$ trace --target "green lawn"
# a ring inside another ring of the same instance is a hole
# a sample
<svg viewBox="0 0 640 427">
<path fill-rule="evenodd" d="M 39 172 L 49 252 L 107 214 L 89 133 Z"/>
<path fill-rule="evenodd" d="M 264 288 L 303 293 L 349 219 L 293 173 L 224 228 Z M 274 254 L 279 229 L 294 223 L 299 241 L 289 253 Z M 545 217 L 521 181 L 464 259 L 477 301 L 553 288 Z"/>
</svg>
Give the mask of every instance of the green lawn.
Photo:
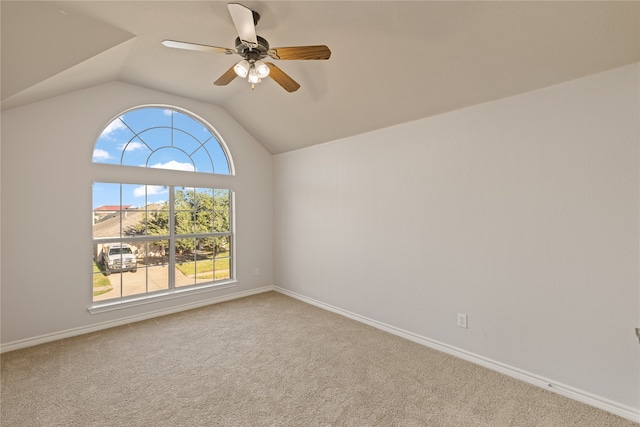
<svg viewBox="0 0 640 427">
<path fill-rule="evenodd" d="M 177 264 L 177 269 L 187 276 L 192 276 L 196 274 L 198 278 L 205 279 L 213 278 L 213 273 L 215 269 L 215 279 L 219 279 L 229 277 L 230 259 L 228 258 L 219 258 L 214 260 L 210 259 L 201 260 Z M 215 268 L 213 267 L 215 262 Z"/>
<path fill-rule="evenodd" d="M 93 292 L 93 296 L 97 296 L 105 293 L 111 291 L 111 284 L 109 278 L 103 275 L 100 269 L 94 261 L 93 266 L 93 288 L 103 288 Z M 95 274 L 99 272 L 101 274 Z"/>
</svg>

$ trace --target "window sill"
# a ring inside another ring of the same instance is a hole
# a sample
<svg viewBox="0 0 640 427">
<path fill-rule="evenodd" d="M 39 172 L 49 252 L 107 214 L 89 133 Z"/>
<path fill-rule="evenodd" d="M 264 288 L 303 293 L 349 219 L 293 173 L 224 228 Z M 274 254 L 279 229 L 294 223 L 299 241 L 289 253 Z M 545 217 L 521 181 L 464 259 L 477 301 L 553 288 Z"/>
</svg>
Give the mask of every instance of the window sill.
<svg viewBox="0 0 640 427">
<path fill-rule="evenodd" d="M 92 304 L 87 310 L 92 314 L 97 314 L 117 310 L 139 306 L 158 302 L 170 300 L 192 295 L 231 288 L 237 286 L 237 279 L 224 282 L 200 286 L 196 288 L 182 289 L 174 289 L 158 293 L 147 295 L 134 296 L 114 301 L 107 301 Z"/>
</svg>

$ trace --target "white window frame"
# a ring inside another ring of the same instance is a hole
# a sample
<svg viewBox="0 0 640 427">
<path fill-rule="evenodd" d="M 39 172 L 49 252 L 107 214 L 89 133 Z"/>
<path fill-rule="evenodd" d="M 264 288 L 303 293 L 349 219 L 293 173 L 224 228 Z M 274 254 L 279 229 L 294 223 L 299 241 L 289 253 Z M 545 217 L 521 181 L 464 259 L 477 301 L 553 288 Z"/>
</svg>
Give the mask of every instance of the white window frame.
<svg viewBox="0 0 640 427">
<path fill-rule="evenodd" d="M 235 193 L 229 184 L 228 176 L 235 176 L 234 162 L 226 145 L 217 131 L 202 118 L 188 111 L 173 106 L 157 105 L 146 105 L 132 108 L 118 115 L 112 120 L 108 124 L 130 111 L 145 108 L 166 108 L 189 116 L 204 126 L 214 135 L 226 157 L 229 173 L 220 175 L 226 177 L 221 180 L 221 185 L 215 185 L 216 179 L 206 178 L 207 184 L 202 186 L 203 174 L 210 177 L 216 173 L 188 172 L 194 179 L 180 179 L 180 183 L 172 179 L 163 186 L 169 187 L 169 222 L 169 235 L 161 239 L 169 241 L 169 280 L 168 289 L 149 292 L 148 287 L 146 292 L 134 295 L 117 297 L 94 302 L 93 297 L 88 311 L 93 314 L 144 304 L 153 303 L 170 299 L 237 286 L 236 273 L 236 241 L 235 218 Z M 171 213 L 174 208 L 175 189 L 182 187 L 188 188 L 229 190 L 229 232 L 202 233 L 185 235 L 175 234 L 174 217 Z M 229 278 L 218 280 L 213 279 L 209 282 L 185 286 L 176 286 L 175 270 L 176 266 L 175 243 L 177 239 L 186 238 L 214 237 L 217 236 L 230 236 L 231 250 L 229 256 Z M 107 169 L 121 172 L 123 167 L 139 178 L 134 180 L 138 182 L 151 181 L 143 176 L 156 177 L 161 170 L 145 168 L 134 168 L 124 165 L 108 165 Z M 98 243 L 121 242 L 145 242 L 159 240 L 159 236 L 148 235 L 142 236 L 126 236 L 122 234 L 117 238 L 94 238 L 92 232 L 92 245 Z M 122 182 L 118 179 L 100 179 L 99 182 L 107 182 L 124 185 L 131 184 L 132 180 Z M 157 183 L 157 179 L 153 179 L 154 182 L 145 185 L 163 185 Z M 118 178 L 119 172 L 106 174 Z M 172 174 L 167 170 L 167 175 Z"/>
</svg>

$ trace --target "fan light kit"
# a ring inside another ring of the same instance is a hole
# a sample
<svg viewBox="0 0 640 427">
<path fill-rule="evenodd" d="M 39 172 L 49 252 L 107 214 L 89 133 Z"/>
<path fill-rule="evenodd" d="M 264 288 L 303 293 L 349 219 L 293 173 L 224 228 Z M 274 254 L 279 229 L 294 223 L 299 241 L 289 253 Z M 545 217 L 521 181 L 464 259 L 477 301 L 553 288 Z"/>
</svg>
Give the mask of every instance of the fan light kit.
<svg viewBox="0 0 640 427">
<path fill-rule="evenodd" d="M 226 48 L 171 40 L 166 40 L 162 42 L 165 47 L 216 53 L 221 53 L 226 55 L 237 54 L 243 58 L 228 70 L 213 83 L 218 86 L 228 85 L 236 76 L 247 79 L 253 90 L 257 83 L 270 76 L 277 83 L 289 92 L 294 92 L 301 86 L 273 63 L 261 61 L 267 57 L 277 60 L 326 60 L 330 58 L 331 52 L 326 45 L 269 48 L 268 42 L 263 38 L 256 35 L 255 27 L 261 16 L 256 12 L 240 4 L 230 2 L 227 6 L 238 35 L 235 41 L 235 49 Z"/>
<path fill-rule="evenodd" d="M 251 63 L 246 60 L 242 60 L 233 67 L 234 71 L 239 77 L 244 78 L 248 76 L 248 81 L 253 84 L 254 83 L 259 83 L 262 78 L 268 77 L 270 73 L 270 69 L 265 63 L 260 60 L 256 60 L 255 62 Z"/>
</svg>

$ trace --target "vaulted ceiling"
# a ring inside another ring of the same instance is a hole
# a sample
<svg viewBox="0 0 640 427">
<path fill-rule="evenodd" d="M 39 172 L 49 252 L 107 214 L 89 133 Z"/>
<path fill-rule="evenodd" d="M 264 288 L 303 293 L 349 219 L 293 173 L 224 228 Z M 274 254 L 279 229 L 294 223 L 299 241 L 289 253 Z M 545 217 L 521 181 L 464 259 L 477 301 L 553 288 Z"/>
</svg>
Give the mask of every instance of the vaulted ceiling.
<svg viewBox="0 0 640 427">
<path fill-rule="evenodd" d="M 1 27 L 1 94 L 3 110 L 114 80 L 126 82 L 219 105 L 224 108 L 272 153 L 284 152 L 438 114 L 521 93 L 640 61 L 640 2 L 456 2 L 388 1 L 247 1 L 242 3 L 262 15 L 256 31 L 274 47 L 327 44 L 333 53 L 328 61 L 277 61 L 277 65 L 301 85 L 299 90 L 290 94 L 269 78 L 252 89 L 248 81 L 237 78 L 225 87 L 213 86 L 214 81 L 240 59 L 236 56 L 165 48 L 161 43 L 164 38 L 232 48 L 237 34 L 224 1 L 52 1 L 42 2 L 0 1 Z"/>
</svg>

